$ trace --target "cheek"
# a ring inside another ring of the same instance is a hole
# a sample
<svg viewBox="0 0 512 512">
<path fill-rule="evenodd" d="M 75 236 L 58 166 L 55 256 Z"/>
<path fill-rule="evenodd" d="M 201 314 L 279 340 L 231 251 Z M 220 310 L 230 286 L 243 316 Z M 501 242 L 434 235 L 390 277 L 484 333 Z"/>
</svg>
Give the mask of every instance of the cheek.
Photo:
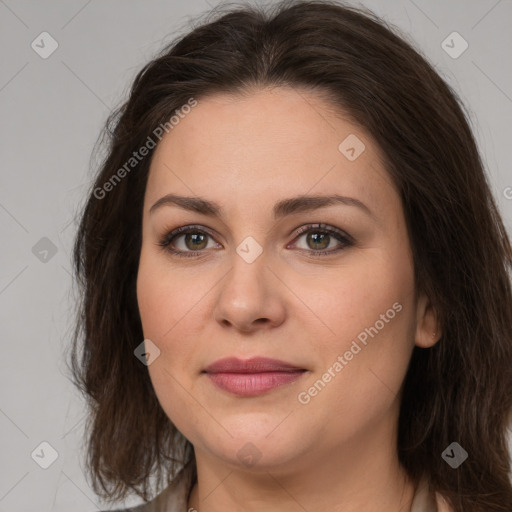
<svg viewBox="0 0 512 512">
<path fill-rule="evenodd" d="M 154 253 L 152 249 L 142 248 L 137 278 L 137 300 L 142 324 L 145 337 L 161 342 L 166 335 L 186 312 L 187 296 L 187 289 L 177 273 L 169 271 L 169 266 L 165 264 L 165 259 Z"/>
<path fill-rule="evenodd" d="M 342 349 L 361 333 L 378 322 L 379 336 L 385 338 L 388 332 L 404 329 L 403 319 L 412 313 L 411 308 L 406 305 L 413 300 L 414 281 L 413 270 L 409 260 L 401 253 L 385 255 L 384 251 L 375 249 L 375 251 L 367 250 L 354 253 L 346 262 L 346 266 L 328 275 L 309 276 L 304 280 L 301 295 L 308 298 L 307 303 L 314 314 L 306 316 L 325 334 L 318 337 L 319 344 L 323 338 L 325 344 L 324 348 L 332 347 L 336 349 Z"/>
<path fill-rule="evenodd" d="M 336 404 L 336 410 L 349 410 L 356 415 L 372 414 L 370 408 L 375 414 L 389 406 L 401 386 L 413 348 L 413 336 L 415 319 L 413 270 L 408 259 L 397 254 L 383 258 L 383 253 L 375 251 L 358 257 L 357 263 L 350 265 L 350 272 L 340 271 L 339 277 L 331 282 L 328 293 L 320 293 L 320 288 L 316 288 L 315 303 L 314 307 L 322 321 L 329 329 L 329 336 L 315 338 L 315 350 L 322 362 L 309 386 L 320 380 L 330 380 L 324 388 L 321 382 L 316 386 L 322 396 L 316 403 L 328 407 Z M 336 374 L 335 379 L 324 374 L 330 370 Z M 311 322 L 318 324 L 318 319 L 312 317 Z"/>
<path fill-rule="evenodd" d="M 204 325 L 205 314 L 204 287 L 194 287 L 190 277 L 170 266 L 162 256 L 149 250 L 142 251 L 137 278 L 137 297 L 144 337 L 154 342 L 160 350 L 160 356 L 149 368 L 150 372 L 162 372 L 163 377 L 173 381 L 170 376 L 165 377 L 167 371 L 179 377 L 181 381 L 190 378 L 189 374 L 194 371 L 201 363 L 197 353 L 200 326 Z"/>
<path fill-rule="evenodd" d="M 175 277 L 154 257 L 142 251 L 137 278 L 137 297 L 144 337 L 154 342 L 160 350 L 160 354 L 148 368 L 149 375 L 158 401 L 168 417 L 179 430 L 190 430 L 190 423 L 194 424 L 195 418 L 200 417 L 200 411 L 195 411 L 197 404 L 189 398 L 192 385 L 188 371 L 192 368 L 192 353 L 190 344 L 183 342 L 183 330 L 187 320 L 186 314 L 190 307 L 184 298 L 179 277 Z M 173 294 L 169 290 L 180 290 L 180 294 Z"/>
</svg>

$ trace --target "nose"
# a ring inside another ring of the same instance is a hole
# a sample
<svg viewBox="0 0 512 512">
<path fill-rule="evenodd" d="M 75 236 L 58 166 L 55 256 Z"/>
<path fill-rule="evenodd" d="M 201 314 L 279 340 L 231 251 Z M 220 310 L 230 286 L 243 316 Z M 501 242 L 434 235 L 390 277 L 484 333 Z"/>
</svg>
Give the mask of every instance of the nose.
<svg viewBox="0 0 512 512">
<path fill-rule="evenodd" d="M 234 254 L 232 267 L 221 281 L 218 290 L 218 295 L 215 305 L 214 316 L 216 321 L 224 328 L 232 328 L 240 332 L 249 333 L 257 330 L 274 328 L 283 323 L 286 315 L 285 298 L 285 287 L 276 275 L 276 271 L 270 267 L 264 251 L 255 261 L 248 263 L 238 253 Z"/>
</svg>

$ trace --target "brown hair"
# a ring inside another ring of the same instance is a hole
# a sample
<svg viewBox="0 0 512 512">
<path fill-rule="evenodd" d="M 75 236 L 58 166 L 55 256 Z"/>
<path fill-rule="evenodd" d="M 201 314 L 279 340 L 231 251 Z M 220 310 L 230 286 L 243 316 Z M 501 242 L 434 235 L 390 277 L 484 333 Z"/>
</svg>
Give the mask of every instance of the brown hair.
<svg viewBox="0 0 512 512">
<path fill-rule="evenodd" d="M 512 299 L 510 275 L 512 252 L 510 242 L 493 198 L 463 106 L 454 92 L 412 45 L 370 11 L 343 6 L 333 1 L 284 1 L 267 13 L 262 7 L 244 5 L 210 12 L 207 20 L 167 46 L 161 54 L 142 69 L 135 78 L 128 100 L 109 117 L 103 134 L 109 136 L 109 148 L 83 209 L 74 248 L 74 270 L 80 289 L 80 301 L 70 360 L 74 382 L 89 399 L 87 463 L 95 492 L 112 501 L 125 497 L 130 489 L 147 500 L 150 494 L 149 478 L 156 475 L 159 483 L 165 471 L 169 480 L 193 455 L 193 447 L 168 419 L 157 399 L 146 368 L 133 354 L 143 338 L 135 288 L 141 242 L 143 200 L 152 151 L 101 198 L 95 191 L 104 186 L 156 129 L 192 98 L 197 100 L 218 92 L 242 93 L 261 86 L 290 86 L 315 91 L 329 99 L 332 106 L 366 129 L 384 154 L 386 167 L 401 196 L 414 258 L 416 290 L 428 294 L 442 327 L 442 338 L 430 349 L 415 347 L 404 383 L 398 434 L 399 460 L 415 483 L 425 472 L 433 489 L 445 496 L 457 512 L 511 511 L 512 491 L 506 435 L 512 403 Z M 440 455 L 455 440 L 469 453 L 468 460 L 453 470 Z"/>
</svg>

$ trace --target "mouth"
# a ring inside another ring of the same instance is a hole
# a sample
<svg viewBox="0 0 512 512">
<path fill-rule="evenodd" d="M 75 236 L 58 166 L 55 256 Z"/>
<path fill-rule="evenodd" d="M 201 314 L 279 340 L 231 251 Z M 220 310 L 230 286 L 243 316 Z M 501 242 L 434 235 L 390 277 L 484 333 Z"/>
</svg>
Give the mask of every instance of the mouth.
<svg viewBox="0 0 512 512">
<path fill-rule="evenodd" d="M 239 396 L 257 396 L 266 393 L 283 385 L 291 383 L 300 378 L 307 370 L 279 360 L 258 357 L 247 360 L 242 360 L 235 358 L 222 359 L 208 366 L 203 372 L 218 388 Z"/>
</svg>

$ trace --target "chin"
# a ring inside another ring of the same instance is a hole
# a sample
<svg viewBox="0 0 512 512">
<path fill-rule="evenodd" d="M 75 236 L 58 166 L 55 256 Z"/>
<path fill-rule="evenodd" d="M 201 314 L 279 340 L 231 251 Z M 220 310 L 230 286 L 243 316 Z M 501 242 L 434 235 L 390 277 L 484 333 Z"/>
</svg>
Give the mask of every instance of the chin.
<svg viewBox="0 0 512 512">
<path fill-rule="evenodd" d="M 222 429 L 221 437 L 209 438 L 203 438 L 201 443 L 209 452 L 237 470 L 245 470 L 254 472 L 283 470 L 290 469 L 297 463 L 297 458 L 306 452 L 315 447 L 309 445 L 307 431 L 302 432 L 298 430 L 291 431 L 289 427 L 294 425 L 284 426 L 287 420 L 280 424 L 285 416 L 281 415 L 275 423 L 270 422 L 268 415 L 259 421 L 255 415 L 245 415 L 236 421 L 222 421 L 223 426 L 234 436 L 232 437 Z M 310 442 L 314 444 L 314 438 Z"/>
</svg>

